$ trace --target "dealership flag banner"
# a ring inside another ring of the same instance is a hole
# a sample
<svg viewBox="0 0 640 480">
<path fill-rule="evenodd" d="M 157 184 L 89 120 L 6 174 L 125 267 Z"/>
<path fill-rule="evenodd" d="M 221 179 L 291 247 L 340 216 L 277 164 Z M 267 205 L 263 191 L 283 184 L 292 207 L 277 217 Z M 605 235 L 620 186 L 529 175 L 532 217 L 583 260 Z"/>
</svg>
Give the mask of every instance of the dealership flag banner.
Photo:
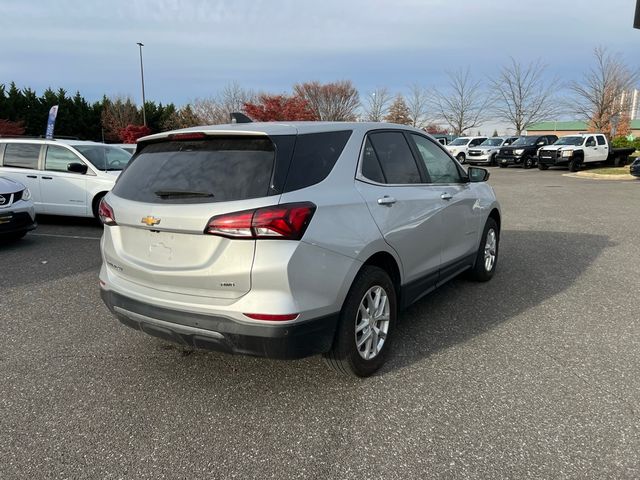
<svg viewBox="0 0 640 480">
<path fill-rule="evenodd" d="M 57 115 L 58 109 L 58 105 L 56 105 L 51 107 L 49 113 L 46 131 L 46 139 L 51 139 L 53 138 L 55 123 Z"/>
</svg>

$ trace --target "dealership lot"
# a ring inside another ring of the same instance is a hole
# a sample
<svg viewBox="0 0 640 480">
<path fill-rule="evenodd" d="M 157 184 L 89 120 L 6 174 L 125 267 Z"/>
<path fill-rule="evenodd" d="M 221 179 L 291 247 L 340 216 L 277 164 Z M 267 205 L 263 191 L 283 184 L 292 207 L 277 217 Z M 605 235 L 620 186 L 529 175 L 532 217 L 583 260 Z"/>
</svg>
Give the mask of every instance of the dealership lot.
<svg viewBox="0 0 640 480">
<path fill-rule="evenodd" d="M 109 313 L 99 298 L 97 274 L 100 264 L 99 241 L 102 228 L 90 221 L 43 218 L 40 227 L 20 242 L 0 247 L 0 412 L 0 478 L 425 478 L 435 476 L 493 478 L 636 478 L 640 476 L 640 316 L 638 312 L 640 183 L 590 180 L 567 177 L 562 170 L 543 172 L 493 168 L 491 180 L 502 204 L 504 218 L 499 267 L 495 279 L 483 285 L 457 279 L 404 312 L 390 361 L 378 375 L 366 380 L 346 379 L 327 369 L 317 357 L 288 363 L 185 349 L 123 327 Z"/>
</svg>

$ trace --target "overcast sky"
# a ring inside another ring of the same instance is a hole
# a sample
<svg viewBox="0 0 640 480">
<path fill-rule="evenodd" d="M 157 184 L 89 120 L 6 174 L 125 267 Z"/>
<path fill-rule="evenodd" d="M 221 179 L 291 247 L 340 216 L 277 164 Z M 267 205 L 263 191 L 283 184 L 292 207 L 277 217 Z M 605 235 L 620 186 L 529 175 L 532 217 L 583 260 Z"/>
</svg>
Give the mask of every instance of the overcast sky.
<svg viewBox="0 0 640 480">
<path fill-rule="evenodd" d="M 48 86 L 80 92 L 91 101 L 105 94 L 130 96 L 138 102 L 140 98 L 140 74 L 137 42 L 144 42 L 144 60 L 147 100 L 183 104 L 195 98 L 213 95 L 230 81 L 237 81 L 241 86 L 261 91 L 288 92 L 294 82 L 316 79 L 322 81 L 351 79 L 363 96 L 381 85 L 400 93 L 411 83 L 439 87 L 444 83 L 445 71 L 469 67 L 480 78 L 485 78 L 511 56 L 526 62 L 541 58 L 548 66 L 550 74 L 568 80 L 579 77 L 590 64 L 593 47 L 602 44 L 637 67 L 640 60 L 640 31 L 632 28 L 635 0 L 579 1 L 455 0 L 217 0 L 133 0 L 85 1 L 0 0 L 0 83 L 16 82 L 20 87 L 30 86 L 40 93 Z"/>
</svg>

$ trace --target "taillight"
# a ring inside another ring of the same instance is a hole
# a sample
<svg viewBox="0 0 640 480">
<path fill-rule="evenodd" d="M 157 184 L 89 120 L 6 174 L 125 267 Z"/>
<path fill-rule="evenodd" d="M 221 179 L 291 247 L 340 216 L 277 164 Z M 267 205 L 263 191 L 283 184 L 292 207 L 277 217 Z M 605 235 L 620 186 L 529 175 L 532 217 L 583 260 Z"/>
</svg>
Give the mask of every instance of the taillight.
<svg viewBox="0 0 640 480">
<path fill-rule="evenodd" d="M 115 216 L 111 207 L 103 198 L 100 202 L 98 210 L 98 214 L 100 219 L 103 224 L 111 226 L 116 225 Z"/>
<path fill-rule="evenodd" d="M 231 238 L 244 239 L 275 239 L 300 240 L 309 224 L 316 208 L 315 204 L 308 202 L 279 205 L 215 216 L 209 222 L 204 233 Z"/>
</svg>

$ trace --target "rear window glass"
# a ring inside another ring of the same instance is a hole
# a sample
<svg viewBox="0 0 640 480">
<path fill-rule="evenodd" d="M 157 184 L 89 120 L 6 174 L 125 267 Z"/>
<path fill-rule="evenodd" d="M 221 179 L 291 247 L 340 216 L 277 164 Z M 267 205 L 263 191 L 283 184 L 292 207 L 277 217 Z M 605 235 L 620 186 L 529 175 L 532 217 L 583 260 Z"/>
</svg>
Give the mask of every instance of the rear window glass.
<svg viewBox="0 0 640 480">
<path fill-rule="evenodd" d="M 122 198 L 137 201 L 153 203 L 205 203 L 240 200 L 268 196 L 275 158 L 275 148 L 272 141 L 265 137 L 218 137 L 210 139 L 194 141 L 173 141 L 147 145 L 133 160 L 122 174 L 112 192 Z"/>
<path fill-rule="evenodd" d="M 596 136 L 598 145 L 604 145 L 606 144 L 606 140 L 605 140 L 604 136 L 600 135 L 598 135 Z"/>
<path fill-rule="evenodd" d="M 28 144 L 17 143 L 13 144 L 7 144 L 5 149 L 3 165 L 6 167 L 10 167 L 32 169 L 38 169 L 38 160 L 41 146 L 37 144 Z"/>
<path fill-rule="evenodd" d="M 285 191 L 292 191 L 307 187 L 318 183 L 325 179 L 333 168 L 351 135 L 352 131 L 335 131 L 319 133 L 297 135 L 294 153 L 285 186 Z"/>
</svg>

